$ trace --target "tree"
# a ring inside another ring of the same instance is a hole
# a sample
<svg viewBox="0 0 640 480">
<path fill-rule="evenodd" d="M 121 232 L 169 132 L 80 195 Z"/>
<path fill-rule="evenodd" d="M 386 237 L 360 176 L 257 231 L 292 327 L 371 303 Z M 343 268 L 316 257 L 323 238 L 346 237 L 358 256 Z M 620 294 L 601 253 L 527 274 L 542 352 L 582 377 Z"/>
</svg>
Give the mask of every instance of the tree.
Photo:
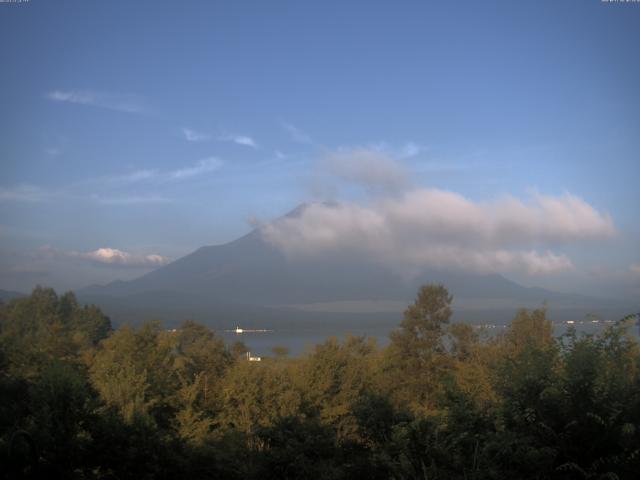
<svg viewBox="0 0 640 480">
<path fill-rule="evenodd" d="M 175 366 L 180 375 L 181 389 L 197 383 L 197 402 L 200 407 L 212 412 L 217 409 L 220 402 L 221 380 L 227 370 L 233 362 L 233 356 L 225 347 L 223 340 L 215 335 L 213 331 L 207 327 L 191 321 L 183 322 L 176 335 Z"/>
<path fill-rule="evenodd" d="M 202 445 L 208 438 L 211 430 L 214 424 L 214 420 L 204 412 L 200 405 L 200 397 L 207 391 L 202 387 L 206 380 L 206 376 L 205 371 L 197 374 L 195 380 L 191 383 L 184 381 L 178 393 L 178 397 L 181 407 L 175 417 L 178 435 L 183 439 L 188 442 L 195 445 Z"/>
<path fill-rule="evenodd" d="M 297 417 L 286 417 L 277 420 L 272 426 L 258 428 L 257 435 L 261 446 L 252 477 L 258 479 L 294 479 L 309 478 L 330 480 L 337 478 L 345 478 L 341 473 L 340 450 L 336 446 L 334 432 L 314 419 L 303 420 Z"/>
<path fill-rule="evenodd" d="M 452 312 L 450 306 L 453 298 L 443 285 L 426 285 L 420 288 L 415 302 L 406 309 L 399 330 L 392 332 L 386 367 L 387 386 L 389 393 L 402 407 L 406 406 L 417 412 L 435 408 L 436 396 L 440 383 L 449 363 L 445 352 L 444 337 Z"/>
<path fill-rule="evenodd" d="M 150 415 L 154 421 L 167 425 L 171 423 L 171 417 L 176 409 L 174 396 L 180 384 L 175 364 L 176 339 L 167 332 L 163 332 L 157 322 L 146 322 L 137 330 L 125 326 L 101 343 L 90 364 L 90 376 L 93 384 L 107 405 L 116 408 L 127 422 L 132 422 L 135 417 Z"/>
<path fill-rule="evenodd" d="M 53 477 L 71 476 L 74 465 L 81 465 L 89 447 L 91 438 L 87 428 L 95 405 L 84 375 L 69 365 L 56 362 L 46 368 L 36 383 L 32 385 L 29 394 L 29 407 L 31 414 L 27 422 L 27 430 L 32 436 L 42 456 L 50 467 L 51 473 L 58 472 Z"/>
<path fill-rule="evenodd" d="M 507 350 L 512 354 L 517 354 L 527 348 L 537 348 L 542 349 L 555 348 L 555 340 L 553 336 L 553 326 L 546 316 L 546 308 L 531 311 L 524 309 L 519 310 L 513 320 L 505 336 Z"/>
<path fill-rule="evenodd" d="M 256 362 L 238 361 L 225 375 L 223 386 L 223 410 L 220 414 L 224 429 L 235 429 L 253 436 L 258 427 L 265 426 L 271 426 L 278 418 L 295 416 L 299 415 L 302 403 L 301 393 L 293 383 L 292 376 L 287 364 L 282 362 Z"/>
<path fill-rule="evenodd" d="M 331 338 L 322 344 L 316 346 L 314 351 L 302 361 L 298 376 L 300 387 L 308 404 L 326 425 L 331 425 L 335 430 L 339 441 L 355 437 L 357 430 L 357 422 L 353 414 L 353 406 L 359 398 L 372 384 L 370 358 L 375 351 L 375 343 L 363 337 L 348 336 L 342 345 L 336 338 Z"/>
<path fill-rule="evenodd" d="M 6 305 L 0 306 L 0 342 L 9 361 L 10 370 L 18 375 L 33 378 L 54 361 L 64 361 L 81 363 L 82 354 L 94 346 L 111 331 L 110 320 L 95 306 L 80 307 L 73 293 L 67 292 L 59 298 L 53 289 L 36 287 L 30 296 L 13 300 Z"/>
</svg>

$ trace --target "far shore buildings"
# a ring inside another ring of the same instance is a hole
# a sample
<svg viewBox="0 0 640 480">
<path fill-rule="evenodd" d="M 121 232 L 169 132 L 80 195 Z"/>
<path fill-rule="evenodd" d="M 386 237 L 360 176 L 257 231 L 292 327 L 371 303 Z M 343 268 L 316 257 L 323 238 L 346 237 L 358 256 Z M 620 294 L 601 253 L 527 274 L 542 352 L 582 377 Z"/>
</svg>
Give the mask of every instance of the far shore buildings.
<svg viewBox="0 0 640 480">
<path fill-rule="evenodd" d="M 246 352 L 246 356 L 248 361 L 252 362 L 259 362 L 261 361 L 261 357 L 258 356 L 254 357 L 253 355 L 252 357 L 250 352 Z"/>
</svg>

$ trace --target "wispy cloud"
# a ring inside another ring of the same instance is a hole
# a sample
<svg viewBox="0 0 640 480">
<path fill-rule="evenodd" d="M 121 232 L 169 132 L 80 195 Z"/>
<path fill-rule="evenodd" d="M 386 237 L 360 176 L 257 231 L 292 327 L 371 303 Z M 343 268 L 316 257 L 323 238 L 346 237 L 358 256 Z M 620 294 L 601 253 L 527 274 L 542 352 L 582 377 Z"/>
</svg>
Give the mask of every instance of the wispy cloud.
<svg viewBox="0 0 640 480">
<path fill-rule="evenodd" d="M 216 171 L 222 166 L 222 161 L 216 158 L 213 157 L 209 158 L 203 159 L 192 166 L 167 172 L 164 174 L 160 174 L 160 177 L 165 177 L 170 180 L 183 180 Z"/>
<path fill-rule="evenodd" d="M 290 123 L 284 121 L 280 121 L 281 126 L 289 133 L 291 139 L 295 142 L 303 144 L 308 144 L 310 145 L 314 143 L 310 135 L 305 132 L 294 125 Z"/>
<path fill-rule="evenodd" d="M 400 156 L 402 158 L 408 158 L 416 156 L 423 152 L 425 148 L 419 144 L 414 142 L 408 142 L 402 146 Z"/>
<path fill-rule="evenodd" d="M 0 187 L 0 201 L 34 202 L 40 202 L 50 198 L 51 192 L 33 185 L 23 184 L 9 187 Z"/>
<path fill-rule="evenodd" d="M 231 134 L 227 133 L 224 133 L 218 136 L 218 140 L 223 141 L 231 142 L 240 145 L 249 147 L 254 149 L 258 149 L 258 145 L 252 137 L 244 135 Z"/>
<path fill-rule="evenodd" d="M 636 275 L 640 275 L 640 263 L 634 263 L 630 265 L 629 269 L 631 272 L 632 273 Z"/>
<path fill-rule="evenodd" d="M 57 157 L 62 154 L 62 149 L 57 147 L 47 147 L 43 149 L 44 153 L 51 158 L 53 158 Z"/>
<path fill-rule="evenodd" d="M 219 169 L 224 163 L 219 159 L 214 157 L 211 157 L 200 160 L 192 165 L 173 170 L 163 171 L 155 169 L 145 169 L 133 171 L 126 174 L 100 178 L 92 180 L 92 183 L 113 183 L 117 184 L 138 183 L 163 183 L 173 181 L 181 181 L 213 172 Z"/>
<path fill-rule="evenodd" d="M 212 136 L 211 134 L 201 132 L 190 129 L 185 127 L 186 128 L 182 128 L 182 132 L 186 141 L 190 142 L 202 142 L 211 140 Z"/>
<path fill-rule="evenodd" d="M 222 131 L 223 133 L 218 134 L 215 138 L 219 141 L 230 142 L 243 146 L 250 147 L 255 149 L 259 148 L 257 142 L 250 136 L 231 133 Z M 186 141 L 191 142 L 204 142 L 209 141 L 215 137 L 211 133 L 198 131 L 185 127 L 181 129 L 181 131 Z"/>
<path fill-rule="evenodd" d="M 250 147 L 257 148 L 257 144 L 256 143 L 251 137 L 245 136 L 237 136 L 232 140 L 236 143 L 240 145 L 248 146 Z"/>
<path fill-rule="evenodd" d="M 94 201 L 102 205 L 112 205 L 116 206 L 120 205 L 124 206 L 133 205 L 150 205 L 168 203 L 172 202 L 172 199 L 163 196 L 155 195 L 99 195 L 95 194 L 91 196 Z"/>
<path fill-rule="evenodd" d="M 66 91 L 58 90 L 48 92 L 47 97 L 50 101 L 68 103 L 108 109 L 127 113 L 138 114 L 145 113 L 146 109 L 142 105 L 140 97 L 132 94 L 123 94 L 99 92 L 84 90 L 70 90 Z"/>
<path fill-rule="evenodd" d="M 395 146 L 384 141 L 379 142 L 367 146 L 365 149 L 379 152 L 394 158 L 403 159 L 414 157 L 426 151 L 427 148 L 416 142 L 410 141 L 399 146 Z"/>
<path fill-rule="evenodd" d="M 200 160 L 193 164 L 172 170 L 143 169 L 129 172 L 125 174 L 90 178 L 56 189 L 24 184 L 12 186 L 0 186 L 0 203 L 13 202 L 36 203 L 57 200 L 91 201 L 105 205 L 129 205 L 158 204 L 172 202 L 170 198 L 157 194 L 152 187 L 157 187 L 174 182 L 182 182 L 212 173 L 220 169 L 224 162 L 214 156 Z M 127 191 L 135 185 L 136 192 Z"/>
</svg>

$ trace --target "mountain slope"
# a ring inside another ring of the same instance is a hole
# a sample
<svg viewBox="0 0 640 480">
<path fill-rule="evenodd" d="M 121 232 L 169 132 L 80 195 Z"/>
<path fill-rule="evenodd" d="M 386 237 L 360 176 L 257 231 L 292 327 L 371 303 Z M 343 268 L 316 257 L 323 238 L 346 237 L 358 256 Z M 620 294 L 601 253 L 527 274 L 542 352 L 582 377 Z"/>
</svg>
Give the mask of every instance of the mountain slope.
<svg viewBox="0 0 640 480">
<path fill-rule="evenodd" d="M 0 301 L 5 302 L 7 302 L 13 299 L 22 297 L 26 296 L 25 294 L 18 292 L 14 291 L 0 290 Z"/>
<path fill-rule="evenodd" d="M 410 279 L 405 278 L 365 256 L 352 253 L 289 258 L 262 238 L 260 230 L 256 229 L 241 238 L 223 245 L 207 246 L 139 278 L 125 282 L 119 281 L 103 286 L 88 287 L 77 292 L 80 299 L 123 312 L 132 309 L 142 312 L 157 312 L 160 316 L 170 311 L 175 312 L 174 317 L 187 316 L 202 318 L 214 315 L 227 317 L 231 314 L 243 318 L 272 315 L 275 309 L 294 309 L 298 312 L 337 312 L 347 303 L 350 311 L 373 312 L 381 304 L 388 311 L 400 312 L 414 297 L 419 286 L 426 283 L 442 283 L 454 296 L 454 308 L 470 311 L 503 309 L 510 316 L 517 307 L 539 307 L 546 301 L 552 309 L 564 309 L 572 315 L 583 315 L 596 307 L 618 307 L 587 297 L 557 293 L 538 288 L 526 288 L 497 274 L 477 274 L 432 270 Z M 301 206 L 288 215 L 297 215 L 305 207 Z"/>
<path fill-rule="evenodd" d="M 131 281 L 117 281 L 105 286 L 93 286 L 80 290 L 81 295 L 120 297 L 147 295 L 153 292 L 205 299 L 210 303 L 221 303 L 268 305 L 279 305 L 357 300 L 410 300 L 420 285 L 427 283 L 443 283 L 457 297 L 544 301 L 557 298 L 558 294 L 541 289 L 523 287 L 497 274 L 485 275 L 434 270 L 423 273 L 415 278 L 407 279 L 363 255 L 334 253 L 310 257 L 289 258 L 263 239 L 258 228 L 243 237 L 223 245 L 206 246 L 167 265 Z M 286 216 L 296 216 L 304 209 L 304 204 Z"/>
<path fill-rule="evenodd" d="M 258 229 L 244 236 L 224 245 L 203 247 L 190 254 L 139 278 L 128 282 L 114 282 L 103 287 L 93 286 L 79 291 L 83 295 L 124 296 L 159 291 L 179 292 L 185 294 L 206 296 L 210 301 L 269 305 L 357 299 L 382 298 L 400 299 L 405 297 L 402 278 L 374 263 L 341 256 L 337 256 L 309 259 L 290 259 L 263 240 Z"/>
</svg>

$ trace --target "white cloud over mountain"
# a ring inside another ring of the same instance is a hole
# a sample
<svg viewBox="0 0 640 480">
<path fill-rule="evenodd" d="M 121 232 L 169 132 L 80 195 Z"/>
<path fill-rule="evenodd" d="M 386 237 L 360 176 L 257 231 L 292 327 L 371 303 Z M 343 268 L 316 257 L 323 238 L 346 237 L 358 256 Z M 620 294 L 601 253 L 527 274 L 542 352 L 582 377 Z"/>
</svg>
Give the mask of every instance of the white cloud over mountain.
<svg viewBox="0 0 640 480">
<path fill-rule="evenodd" d="M 382 263 L 403 269 L 428 267 L 449 268 L 482 272 L 500 272 L 517 271 L 535 275 L 566 271 L 574 266 L 566 254 L 553 252 L 555 248 L 595 239 L 609 238 L 615 234 L 615 227 L 611 218 L 574 195 L 549 196 L 536 193 L 525 201 L 509 196 L 486 202 L 474 201 L 458 193 L 439 189 L 409 187 L 408 174 L 398 163 L 376 152 L 357 150 L 352 152 L 332 154 L 325 161 L 332 173 L 341 178 L 366 187 L 393 193 L 367 202 L 314 203 L 301 210 L 299 215 L 286 217 L 261 227 L 265 239 L 289 255 L 313 255 L 332 250 L 352 251 L 369 254 Z"/>
</svg>

